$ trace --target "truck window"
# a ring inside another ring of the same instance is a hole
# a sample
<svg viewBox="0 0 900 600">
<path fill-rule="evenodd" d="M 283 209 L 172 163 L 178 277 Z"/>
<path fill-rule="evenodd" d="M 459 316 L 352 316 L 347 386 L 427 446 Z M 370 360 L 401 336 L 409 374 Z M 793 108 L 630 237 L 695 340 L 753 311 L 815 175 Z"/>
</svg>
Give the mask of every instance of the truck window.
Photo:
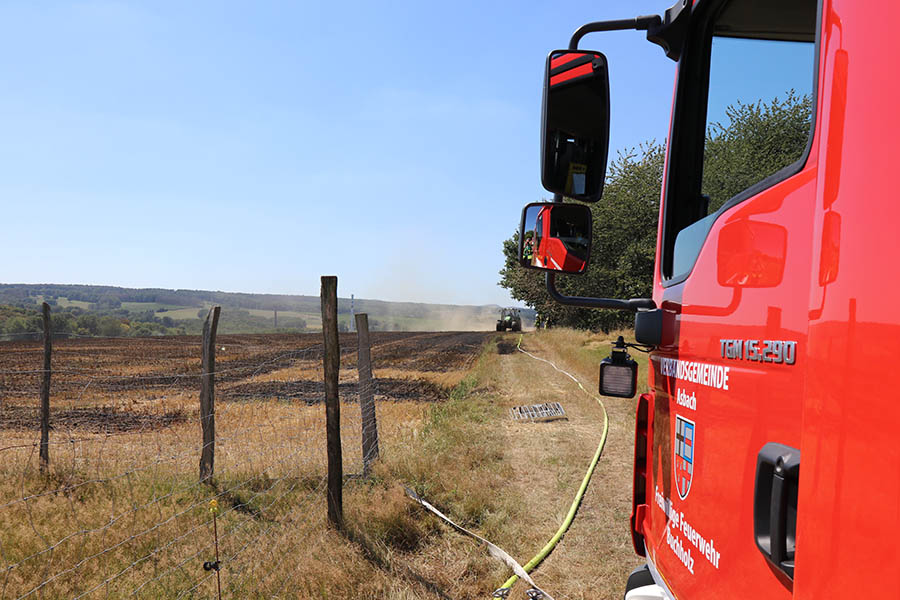
<svg viewBox="0 0 900 600">
<path fill-rule="evenodd" d="M 722 2 L 709 2 L 705 18 L 698 19 L 705 31 L 697 32 L 704 45 L 695 48 L 688 59 L 692 64 L 685 66 L 686 72 L 707 82 L 705 97 L 697 97 L 695 102 L 706 107 L 702 116 L 682 113 L 675 127 L 695 130 L 695 135 L 681 135 L 681 148 L 671 149 L 695 156 L 670 172 L 676 184 L 668 186 L 663 271 L 664 279 L 681 280 L 690 272 L 713 223 L 721 211 L 797 172 L 802 166 L 811 134 L 813 113 L 813 87 L 817 62 L 815 51 L 817 3 L 813 0 L 733 0 Z"/>
<path fill-rule="evenodd" d="M 576 229 L 574 224 L 554 211 L 550 216 L 550 236 L 560 239 L 567 251 L 583 262 L 587 260 L 590 242 L 586 237 L 582 237 Z"/>
</svg>

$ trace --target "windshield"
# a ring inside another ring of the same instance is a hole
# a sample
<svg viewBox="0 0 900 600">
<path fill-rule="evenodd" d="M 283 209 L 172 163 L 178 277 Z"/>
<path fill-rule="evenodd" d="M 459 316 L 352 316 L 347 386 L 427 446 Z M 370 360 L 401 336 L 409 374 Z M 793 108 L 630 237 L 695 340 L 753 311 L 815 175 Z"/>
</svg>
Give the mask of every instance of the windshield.
<svg viewBox="0 0 900 600">
<path fill-rule="evenodd" d="M 567 251 L 583 261 L 587 259 L 590 244 L 590 240 L 584 236 L 583 227 L 580 227 L 566 218 L 567 212 L 557 213 L 559 212 L 551 212 L 550 236 L 558 238 L 563 244 Z"/>
</svg>

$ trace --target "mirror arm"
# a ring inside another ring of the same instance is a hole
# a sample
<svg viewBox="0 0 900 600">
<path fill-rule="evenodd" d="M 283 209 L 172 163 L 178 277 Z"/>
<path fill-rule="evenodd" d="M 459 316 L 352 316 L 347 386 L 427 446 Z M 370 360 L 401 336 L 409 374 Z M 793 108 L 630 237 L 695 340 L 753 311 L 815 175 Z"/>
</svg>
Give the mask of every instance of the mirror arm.
<svg viewBox="0 0 900 600">
<path fill-rule="evenodd" d="M 579 42 L 587 33 L 624 30 L 648 30 L 652 27 L 660 25 L 662 21 L 661 17 L 657 15 L 649 15 L 628 19 L 592 22 L 584 25 L 575 31 L 571 38 L 569 46 L 569 50 L 577 50 Z"/>
<path fill-rule="evenodd" d="M 655 303 L 652 299 L 646 298 L 638 298 L 626 300 L 616 299 L 570 296 L 563 295 L 557 290 L 555 282 L 555 273 L 546 272 L 546 283 L 547 291 L 554 300 L 565 305 L 593 308 L 637 311 L 639 309 L 656 309 Z"/>
</svg>

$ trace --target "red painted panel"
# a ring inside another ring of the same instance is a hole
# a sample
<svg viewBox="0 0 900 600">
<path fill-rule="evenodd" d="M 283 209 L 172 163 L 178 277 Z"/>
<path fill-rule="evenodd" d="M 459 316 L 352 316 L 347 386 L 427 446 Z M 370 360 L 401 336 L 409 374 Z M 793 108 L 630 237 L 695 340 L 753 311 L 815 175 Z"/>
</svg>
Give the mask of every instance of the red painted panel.
<svg viewBox="0 0 900 600">
<path fill-rule="evenodd" d="M 551 76 L 550 81 L 551 86 L 557 85 L 566 81 L 569 81 L 582 76 L 593 74 L 593 67 L 592 63 L 585 63 L 583 64 L 553 76 Z"/>
<path fill-rule="evenodd" d="M 652 402 L 648 421 L 652 442 L 647 457 L 647 505 L 642 523 L 635 526 L 645 537 L 647 552 L 672 591 L 681 599 L 724 597 L 817 599 L 890 596 L 900 559 L 895 539 L 900 531 L 900 406 L 890 393 L 892 360 L 900 354 L 900 321 L 891 292 L 900 290 L 897 230 L 900 218 L 896 187 L 900 133 L 900 55 L 893 46 L 900 4 L 826 0 L 820 61 L 816 131 L 810 157 L 801 172 L 724 213 L 713 226 L 691 276 L 684 283 L 663 289 L 657 271 L 653 298 L 667 313 L 664 330 L 670 342 L 654 354 L 650 378 Z M 752 504 L 756 455 L 766 442 L 778 442 L 801 449 L 794 590 L 780 582 L 754 544 Z M 794 364 L 775 364 L 725 358 L 720 340 L 791 340 L 797 343 Z M 691 487 L 679 495 L 676 480 L 678 417 L 695 422 Z M 721 376 L 711 372 L 727 367 L 727 388 Z"/>
<path fill-rule="evenodd" d="M 900 205 L 896 200 L 900 114 L 898 110 L 900 59 L 894 42 L 900 7 L 896 2 L 870 3 L 836 0 L 827 4 L 823 49 L 826 65 L 822 75 L 823 107 L 821 154 L 824 167 L 818 174 L 819 195 L 813 218 L 815 248 L 809 306 L 808 392 L 805 396 L 801 442 L 802 458 L 799 491 L 795 598 L 808 599 L 828 597 L 892 597 L 890 583 L 900 571 L 900 553 L 895 545 L 900 528 L 900 449 L 896 433 L 900 424 L 900 406 L 890 392 L 892 360 L 900 354 L 900 319 L 891 297 L 900 287 L 897 233 Z"/>
</svg>

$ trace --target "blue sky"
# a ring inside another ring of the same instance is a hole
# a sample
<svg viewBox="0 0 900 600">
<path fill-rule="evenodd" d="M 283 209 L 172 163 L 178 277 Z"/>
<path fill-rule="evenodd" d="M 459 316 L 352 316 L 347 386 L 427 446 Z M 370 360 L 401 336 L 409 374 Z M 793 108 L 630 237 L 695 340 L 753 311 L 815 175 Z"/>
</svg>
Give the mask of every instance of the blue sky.
<svg viewBox="0 0 900 600">
<path fill-rule="evenodd" d="M 79 283 L 273 293 L 317 294 L 320 274 L 339 275 L 339 295 L 391 300 L 475 304 L 511 302 L 497 283 L 502 241 L 516 230 L 523 205 L 547 197 L 539 182 L 539 128 L 542 74 L 548 50 L 565 47 L 573 30 L 586 21 L 662 12 L 671 0 L 621 3 L 424 2 L 4 2 L 0 7 L 0 192 L 6 217 L 0 242 L 3 282 Z M 666 137 L 675 65 L 637 31 L 587 36 L 581 47 L 602 50 L 609 58 L 612 89 L 611 151 Z"/>
<path fill-rule="evenodd" d="M 726 108 L 738 101 L 744 103 L 769 102 L 775 98 L 784 100 L 789 90 L 793 89 L 798 96 L 811 95 L 815 67 L 814 43 L 807 42 L 768 41 L 724 38 L 714 38 L 711 52 L 710 81 L 708 104 L 707 123 L 727 123 Z"/>
</svg>

